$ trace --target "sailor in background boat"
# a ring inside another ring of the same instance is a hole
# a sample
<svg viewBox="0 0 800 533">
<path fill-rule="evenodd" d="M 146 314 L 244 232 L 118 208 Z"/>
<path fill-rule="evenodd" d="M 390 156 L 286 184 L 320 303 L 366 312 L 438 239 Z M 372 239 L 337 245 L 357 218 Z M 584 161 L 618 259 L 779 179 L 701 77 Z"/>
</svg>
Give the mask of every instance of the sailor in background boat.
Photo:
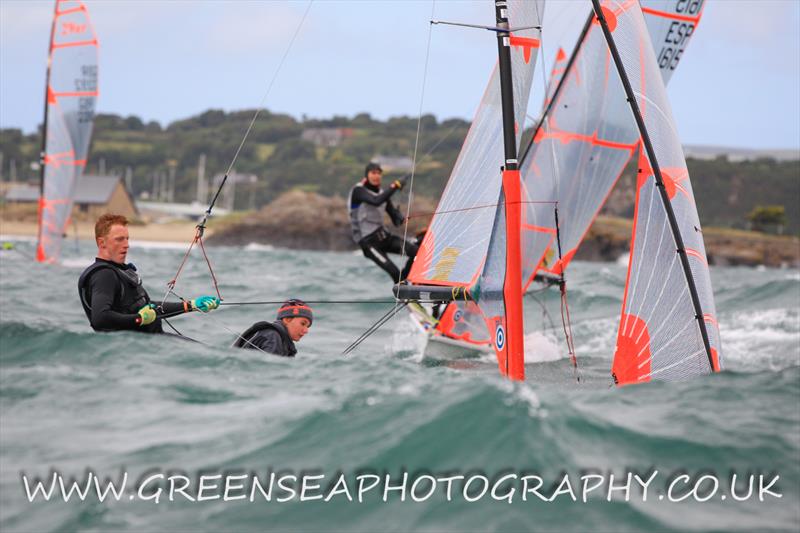
<svg viewBox="0 0 800 533">
<path fill-rule="evenodd" d="M 364 254 L 390 275 L 394 283 L 398 283 L 407 277 L 418 249 L 417 243 L 406 241 L 388 231 L 383 224 L 383 211 L 387 213 L 395 226 L 400 226 L 404 220 L 402 213 L 391 201 L 391 196 L 397 191 L 403 188 L 404 180 L 395 180 L 387 190 L 381 189 L 382 169 L 377 163 L 371 162 L 366 166 L 364 178 L 350 190 L 348 205 L 353 240 L 360 246 Z M 387 257 L 387 253 L 403 253 L 407 255 L 408 259 L 402 271 Z"/>
<path fill-rule="evenodd" d="M 291 299 L 284 302 L 278 311 L 275 322 L 257 322 L 240 335 L 234 343 L 234 347 L 255 349 L 281 356 L 294 357 L 297 351 L 294 343 L 299 341 L 302 337 L 306 335 L 313 321 L 313 311 L 304 301 L 297 299 Z"/>
<path fill-rule="evenodd" d="M 162 319 L 197 310 L 207 312 L 217 308 L 220 302 L 217 297 L 203 296 L 190 301 L 174 302 L 164 302 L 158 306 L 152 302 L 134 265 L 125 261 L 129 245 L 128 220 L 122 215 L 104 214 L 96 222 L 95 233 L 98 250 L 95 262 L 82 272 L 78 282 L 78 287 L 81 303 L 92 328 L 96 331 L 134 330 L 150 333 L 163 333 Z"/>
</svg>

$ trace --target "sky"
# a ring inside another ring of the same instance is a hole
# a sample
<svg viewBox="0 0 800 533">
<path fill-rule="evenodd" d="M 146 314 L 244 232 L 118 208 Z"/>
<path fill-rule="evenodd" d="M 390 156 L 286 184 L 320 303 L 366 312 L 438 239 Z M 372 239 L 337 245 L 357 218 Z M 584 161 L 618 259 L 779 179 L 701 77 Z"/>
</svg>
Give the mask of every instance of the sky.
<svg viewBox="0 0 800 533">
<path fill-rule="evenodd" d="M 309 2 L 278 2 L 259 0 L 85 0 L 100 43 L 98 112 L 131 115 L 165 124 L 214 108 L 227 110 L 254 109 L 261 103 L 270 111 L 317 118 L 368 113 L 381 120 L 394 116 L 418 116 L 420 109 L 442 120 L 455 117 L 471 120 L 496 58 L 495 35 L 484 30 L 429 24 L 431 19 L 494 25 L 492 1 L 412 0 L 314 0 L 270 92 L 268 87 Z M 707 0 L 703 17 L 667 90 L 683 143 L 762 149 L 800 149 L 800 0 Z M 54 2 L 33 0 L 0 0 L 0 128 L 18 128 L 31 133 L 42 120 L 46 58 Z M 543 54 L 547 73 L 558 45 L 570 49 L 590 7 L 589 0 L 548 0 L 543 28 Z M 531 110 L 537 109 L 544 79 L 537 71 Z"/>
</svg>

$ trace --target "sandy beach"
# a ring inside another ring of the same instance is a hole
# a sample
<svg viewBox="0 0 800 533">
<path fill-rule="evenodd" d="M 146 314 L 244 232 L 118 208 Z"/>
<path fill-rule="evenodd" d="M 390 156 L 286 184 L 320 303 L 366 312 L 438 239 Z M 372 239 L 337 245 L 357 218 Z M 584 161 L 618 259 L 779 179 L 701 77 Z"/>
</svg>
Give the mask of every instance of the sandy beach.
<svg viewBox="0 0 800 533">
<path fill-rule="evenodd" d="M 189 243 L 194 236 L 196 225 L 193 221 L 180 222 L 152 223 L 140 225 L 130 224 L 129 229 L 131 241 L 183 242 Z M 12 236 L 36 236 L 38 231 L 36 222 L 8 221 L 0 220 L 0 235 L 5 237 Z M 74 238 L 76 230 L 79 239 L 85 239 L 90 240 L 94 239 L 94 223 L 80 222 L 69 228 L 68 234 L 70 238 Z M 213 228 L 208 228 L 204 235 L 209 236 L 213 233 Z"/>
</svg>

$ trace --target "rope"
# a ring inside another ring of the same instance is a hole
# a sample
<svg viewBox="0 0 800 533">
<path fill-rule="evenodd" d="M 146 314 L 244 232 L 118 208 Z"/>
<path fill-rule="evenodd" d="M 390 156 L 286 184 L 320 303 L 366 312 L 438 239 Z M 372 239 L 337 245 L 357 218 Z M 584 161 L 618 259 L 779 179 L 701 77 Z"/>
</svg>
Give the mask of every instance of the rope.
<svg viewBox="0 0 800 533">
<path fill-rule="evenodd" d="M 581 381 L 578 368 L 577 357 L 575 351 L 569 310 L 567 296 L 566 281 L 564 275 L 564 270 L 560 232 L 560 227 L 557 206 L 554 211 L 555 217 L 557 247 L 558 251 L 560 270 L 560 275 L 559 286 L 561 298 L 561 310 L 562 324 L 569 355 L 573 366 L 573 374 L 577 382 Z"/>
<path fill-rule="evenodd" d="M 432 212 L 422 213 L 407 216 L 406 219 L 444 214 L 468 211 L 500 206 L 506 204 L 505 202 L 498 202 L 496 203 L 479 205 L 456 209 L 436 211 Z M 510 202 L 506 205 L 529 204 L 557 204 L 557 201 L 521 201 L 517 202 Z"/>
</svg>

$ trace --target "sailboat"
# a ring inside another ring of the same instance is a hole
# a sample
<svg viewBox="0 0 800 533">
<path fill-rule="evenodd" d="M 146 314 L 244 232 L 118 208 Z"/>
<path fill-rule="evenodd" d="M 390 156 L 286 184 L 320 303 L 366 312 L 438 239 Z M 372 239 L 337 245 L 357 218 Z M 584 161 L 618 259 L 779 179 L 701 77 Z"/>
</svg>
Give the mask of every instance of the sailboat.
<svg viewBox="0 0 800 533">
<path fill-rule="evenodd" d="M 521 151 L 521 188 L 507 163 L 518 163 L 510 154 L 508 140 L 500 195 L 487 248 L 480 236 L 470 241 L 462 236 L 478 234 L 450 213 L 473 211 L 478 202 L 448 198 L 448 192 L 475 184 L 460 176 L 457 164 L 408 280 L 410 284 L 395 287 L 399 298 L 471 302 L 482 314 L 503 375 L 524 380 L 524 351 L 521 294 L 541 272 L 560 277 L 560 287 L 564 288 L 564 271 L 627 161 L 642 146 L 632 251 L 612 376 L 620 384 L 658 379 L 676 379 L 720 370 L 720 346 L 707 263 L 689 179 L 664 90 L 700 18 L 703 2 L 667 2 L 660 0 L 631 1 L 595 1 L 571 58 L 560 50 L 531 145 Z M 480 276 L 452 275 L 459 266 L 480 264 Z M 629 55 L 635 50 L 637 63 L 620 59 L 615 39 L 622 41 Z M 669 194 L 656 206 L 650 181 Z M 639 208 L 643 190 L 649 203 L 646 211 Z M 471 129 L 458 162 L 470 147 Z M 651 139 L 651 130 L 657 134 L 659 154 Z M 479 152 L 499 160 L 496 150 Z M 511 23 L 518 26 L 513 9 L 509 9 Z M 504 131 L 512 128 L 504 115 Z M 472 129 L 483 127 L 476 118 Z M 669 167 L 660 166 L 658 161 L 668 161 Z"/>
<path fill-rule="evenodd" d="M 96 100 L 98 96 L 98 42 L 85 5 L 77 0 L 56 0 L 51 31 L 46 82 L 45 103 L 41 160 L 41 179 L 38 212 L 38 235 L 36 261 L 54 263 L 60 260 L 62 242 L 72 209 L 75 189 L 85 167 L 91 136 Z"/>
</svg>

